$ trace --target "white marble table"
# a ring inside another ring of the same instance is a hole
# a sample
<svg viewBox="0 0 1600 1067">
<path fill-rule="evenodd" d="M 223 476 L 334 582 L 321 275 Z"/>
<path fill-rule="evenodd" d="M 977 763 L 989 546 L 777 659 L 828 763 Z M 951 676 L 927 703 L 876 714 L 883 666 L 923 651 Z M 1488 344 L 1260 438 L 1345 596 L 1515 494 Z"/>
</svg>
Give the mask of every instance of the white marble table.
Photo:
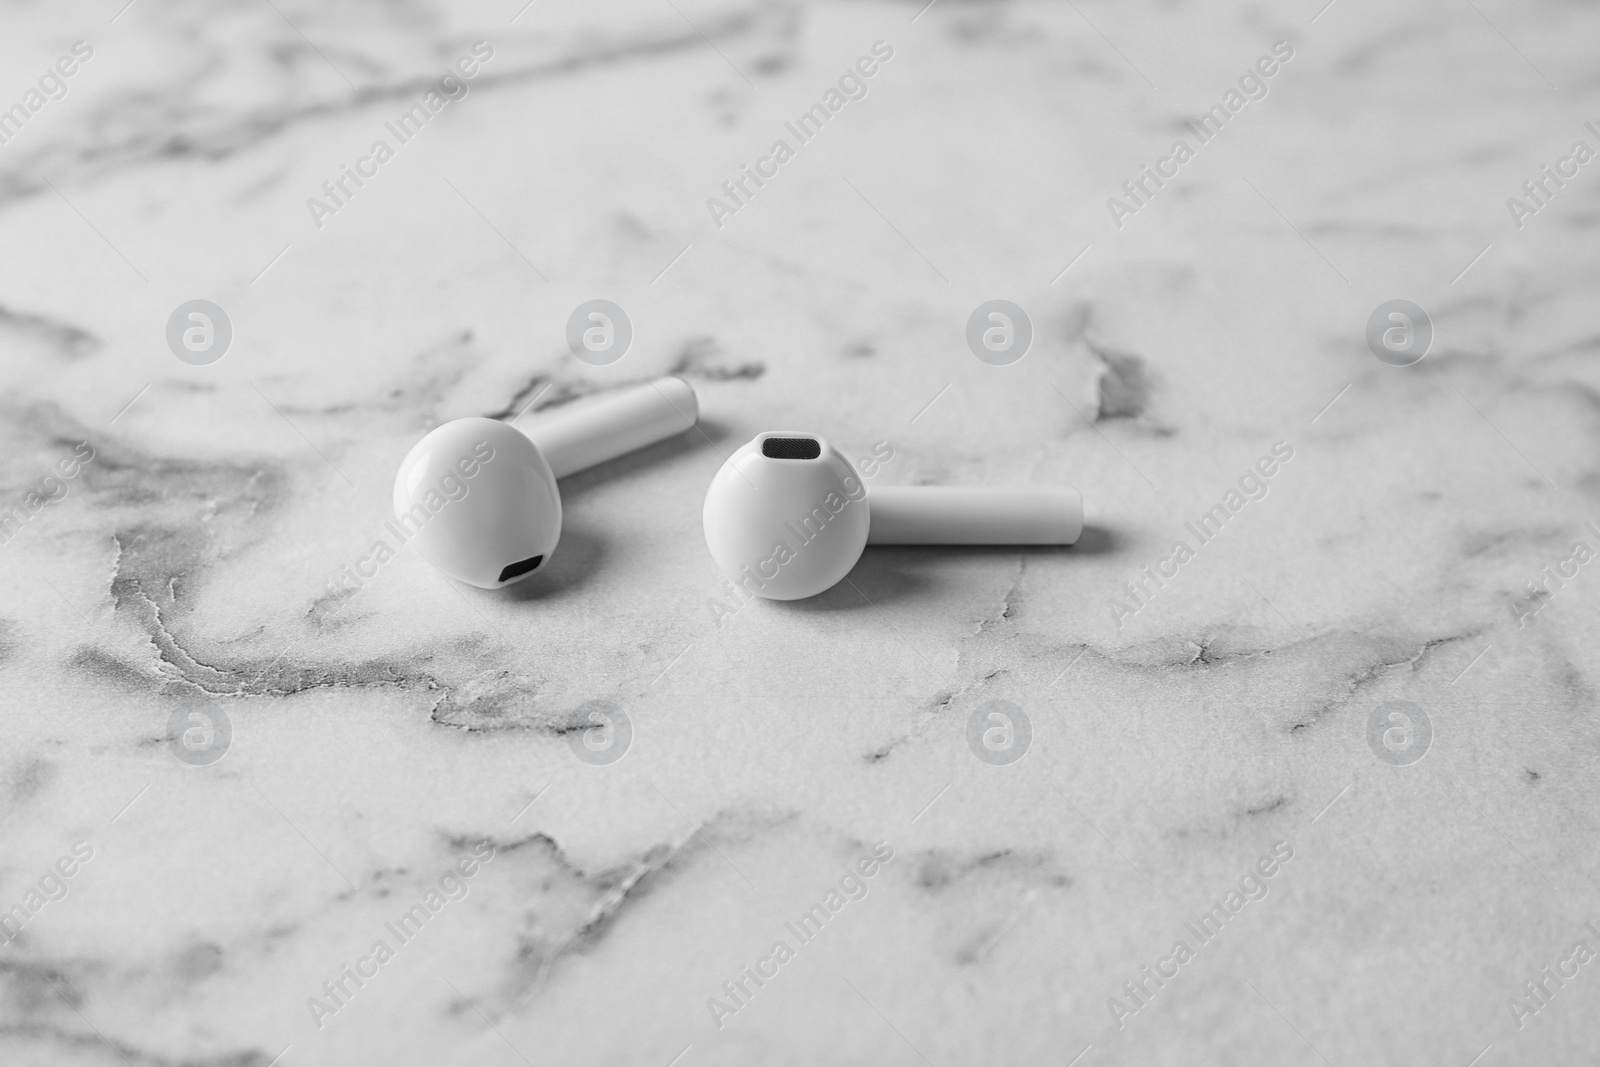
<svg viewBox="0 0 1600 1067">
<path fill-rule="evenodd" d="M 1599 149 L 1593 9 L 1553 4 L 1282 5 L 777 3 L 218 5 L 115 1 L 5 8 L 0 106 L 21 105 L 0 148 L 0 504 L 23 509 L 0 548 L 0 900 L 17 934 L 0 948 L 0 1061 L 9 1064 L 1102 1064 L 1575 1064 L 1600 1049 L 1600 972 L 1574 944 L 1600 952 L 1600 809 L 1595 795 L 1600 577 L 1572 548 L 1599 549 L 1598 171 L 1572 158 L 1575 140 Z M 846 584 L 810 601 L 712 610 L 721 586 L 699 532 L 703 490 L 725 454 L 762 429 L 809 428 L 854 455 L 890 441 L 881 484 L 1070 482 L 1084 491 L 1091 529 L 1073 550 L 869 549 Z M 460 415 L 523 416 L 671 372 L 700 391 L 704 430 L 566 481 L 564 539 L 542 575 L 495 594 L 452 583 L 405 550 L 352 593 L 330 589 L 381 533 L 397 460 L 426 429 Z M 636 336 L 621 361 L 592 367 L 566 349 L 569 312 L 602 296 L 626 308 Z M 980 363 L 962 337 L 971 310 L 996 297 L 1025 308 L 1036 336 L 1019 363 Z M 1368 350 L 1367 317 L 1394 298 L 1419 303 L 1436 331 L 1426 359 L 1396 368 Z M 167 347 L 168 315 L 195 298 L 220 305 L 233 331 L 221 360 L 191 366 Z M 1394 766 L 1369 745 L 1368 720 L 1400 700 L 1424 711 L 1432 731 L 1422 760 Z M 1009 766 L 976 758 L 967 724 L 997 699 L 1023 709 L 1032 741 Z M 573 754 L 595 700 L 626 714 L 633 734 L 623 759 L 599 766 Z M 880 40 L 880 62 L 805 142 L 786 131 Z M 203 765 L 174 756 L 191 710 L 229 727 L 223 758 Z M 1203 143 L 1189 128 L 1244 78 L 1248 96 Z M 1203 545 L 1187 526 L 1221 502 L 1229 521 Z M 428 123 L 402 140 L 390 127 L 419 102 Z M 1178 172 L 1129 199 L 1146 165 Z M 726 198 L 747 165 L 769 176 Z"/>
</svg>

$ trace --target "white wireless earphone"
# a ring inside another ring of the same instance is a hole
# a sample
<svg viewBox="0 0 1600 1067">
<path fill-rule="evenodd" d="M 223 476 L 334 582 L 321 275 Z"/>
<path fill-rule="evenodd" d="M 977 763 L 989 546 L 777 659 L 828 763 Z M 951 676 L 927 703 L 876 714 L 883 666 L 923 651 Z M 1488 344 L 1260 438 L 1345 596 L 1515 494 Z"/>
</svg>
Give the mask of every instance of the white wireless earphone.
<svg viewBox="0 0 1600 1067">
<path fill-rule="evenodd" d="M 1069 545 L 1077 542 L 1083 527 L 1082 497 L 1075 488 L 1023 488 L 884 486 L 868 491 L 850 464 L 816 434 L 778 431 L 761 434 L 732 454 L 715 475 L 704 502 L 703 519 L 706 542 L 722 574 L 751 594 L 770 599 L 791 600 L 813 596 L 833 586 L 853 568 L 867 544 Z"/>
<path fill-rule="evenodd" d="M 393 509 L 404 540 L 414 540 L 421 555 L 445 574 L 481 588 L 498 588 L 529 576 L 547 560 L 558 543 L 563 515 L 556 480 L 692 428 L 698 417 L 697 397 L 687 381 L 666 377 L 592 401 L 581 401 L 523 431 L 507 423 L 480 417 L 458 419 L 436 427 L 411 449 L 401 464 L 394 483 Z"/>
</svg>

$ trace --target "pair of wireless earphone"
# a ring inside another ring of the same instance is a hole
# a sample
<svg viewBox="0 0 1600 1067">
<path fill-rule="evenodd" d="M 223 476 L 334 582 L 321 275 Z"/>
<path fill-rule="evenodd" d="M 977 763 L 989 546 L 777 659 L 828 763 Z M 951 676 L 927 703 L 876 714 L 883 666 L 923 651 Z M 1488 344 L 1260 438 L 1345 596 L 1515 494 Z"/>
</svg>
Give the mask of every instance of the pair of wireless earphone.
<svg viewBox="0 0 1600 1067">
<path fill-rule="evenodd" d="M 814 596 L 837 584 L 855 565 L 867 544 L 1068 545 L 1077 542 L 1083 527 L 1082 498 L 1075 488 L 884 486 L 868 491 L 853 467 L 817 434 L 783 431 L 761 433 L 730 456 L 713 479 L 702 510 L 706 541 L 718 569 L 747 592 L 767 599 L 790 600 Z M 511 424 L 481 417 L 454 420 L 432 430 L 407 454 L 395 478 L 394 513 L 425 559 L 447 575 L 481 588 L 498 588 L 531 576 L 548 560 L 559 540 L 563 512 L 555 480 L 689 430 L 698 420 L 698 402 L 692 387 L 680 378 L 666 377 L 555 414 L 523 432 Z"/>
</svg>

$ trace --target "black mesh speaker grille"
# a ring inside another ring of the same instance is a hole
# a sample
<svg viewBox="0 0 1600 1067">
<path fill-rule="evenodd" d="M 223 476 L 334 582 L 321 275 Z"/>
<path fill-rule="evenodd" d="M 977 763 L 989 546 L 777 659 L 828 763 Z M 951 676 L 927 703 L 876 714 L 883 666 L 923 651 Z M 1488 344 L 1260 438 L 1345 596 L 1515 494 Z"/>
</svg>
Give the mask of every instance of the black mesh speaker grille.
<svg viewBox="0 0 1600 1067">
<path fill-rule="evenodd" d="M 762 446 L 762 455 L 769 458 L 807 460 L 819 458 L 820 454 L 820 443 L 811 438 L 772 437 L 764 440 Z"/>
<path fill-rule="evenodd" d="M 540 565 L 543 558 L 542 554 L 506 566 L 499 575 L 499 581 L 504 582 L 532 571 Z"/>
</svg>

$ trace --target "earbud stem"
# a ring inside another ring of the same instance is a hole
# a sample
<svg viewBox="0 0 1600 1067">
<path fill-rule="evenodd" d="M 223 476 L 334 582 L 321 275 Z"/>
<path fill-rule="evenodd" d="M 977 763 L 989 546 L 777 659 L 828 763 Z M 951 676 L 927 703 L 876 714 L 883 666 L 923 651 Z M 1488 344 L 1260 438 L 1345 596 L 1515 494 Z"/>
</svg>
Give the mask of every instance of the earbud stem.
<svg viewBox="0 0 1600 1067">
<path fill-rule="evenodd" d="M 1074 488 L 939 487 L 935 486 L 883 486 L 870 489 L 867 498 L 870 513 L 869 544 L 908 545 L 914 544 L 983 545 L 1071 545 L 1079 539 L 1083 525 L 1082 495 Z"/>
<path fill-rule="evenodd" d="M 565 410 L 527 425 L 523 432 L 536 444 L 558 479 L 676 435 L 694 426 L 698 416 L 697 398 L 691 386 L 680 378 L 669 376 L 587 402 L 577 401 L 569 412 Z"/>
</svg>

